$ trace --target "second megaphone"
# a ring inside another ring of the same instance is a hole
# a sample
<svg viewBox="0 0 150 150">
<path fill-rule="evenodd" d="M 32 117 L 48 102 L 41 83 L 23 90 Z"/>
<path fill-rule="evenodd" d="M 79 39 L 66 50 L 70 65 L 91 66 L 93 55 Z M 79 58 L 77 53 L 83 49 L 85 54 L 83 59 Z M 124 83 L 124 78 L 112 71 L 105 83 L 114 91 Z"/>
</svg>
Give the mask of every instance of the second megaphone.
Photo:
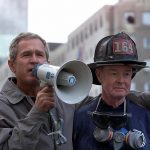
<svg viewBox="0 0 150 150">
<path fill-rule="evenodd" d="M 66 63 L 60 67 L 47 64 L 37 64 L 32 71 L 34 76 L 38 78 L 40 80 L 50 85 L 53 85 L 57 96 L 58 96 L 59 99 L 66 103 L 70 104 L 74 104 L 82 101 L 88 94 L 91 88 L 92 84 L 92 74 L 88 66 L 84 63 L 80 61 L 74 60 L 75 61 L 70 61 Z"/>
</svg>

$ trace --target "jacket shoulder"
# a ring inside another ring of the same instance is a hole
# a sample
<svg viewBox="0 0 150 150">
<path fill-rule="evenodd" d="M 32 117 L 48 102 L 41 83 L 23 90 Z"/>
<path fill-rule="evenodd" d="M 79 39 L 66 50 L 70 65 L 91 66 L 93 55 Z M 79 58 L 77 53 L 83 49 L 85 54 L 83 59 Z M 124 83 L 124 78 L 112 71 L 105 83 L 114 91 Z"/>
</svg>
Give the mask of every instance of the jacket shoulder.
<svg viewBox="0 0 150 150">
<path fill-rule="evenodd" d="M 128 95 L 127 94 L 127 99 L 138 105 L 147 109 L 150 110 L 150 92 L 144 92 L 134 91 L 130 91 Z"/>
</svg>

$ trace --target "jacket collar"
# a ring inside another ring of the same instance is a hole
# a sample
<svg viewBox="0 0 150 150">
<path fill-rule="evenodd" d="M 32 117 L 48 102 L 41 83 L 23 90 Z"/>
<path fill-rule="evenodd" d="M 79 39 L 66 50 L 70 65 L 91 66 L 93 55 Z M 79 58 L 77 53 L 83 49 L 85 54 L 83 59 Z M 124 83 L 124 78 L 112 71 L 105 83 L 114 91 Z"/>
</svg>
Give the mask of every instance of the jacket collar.
<svg viewBox="0 0 150 150">
<path fill-rule="evenodd" d="M 2 89 L 2 93 L 6 96 L 7 100 L 12 104 L 14 104 L 19 103 L 22 99 L 23 101 L 23 98 L 27 97 L 24 93 L 20 91 L 18 87 L 17 87 L 15 83 L 16 79 L 15 77 L 12 77 L 8 78 L 8 79 L 4 85 Z"/>
</svg>

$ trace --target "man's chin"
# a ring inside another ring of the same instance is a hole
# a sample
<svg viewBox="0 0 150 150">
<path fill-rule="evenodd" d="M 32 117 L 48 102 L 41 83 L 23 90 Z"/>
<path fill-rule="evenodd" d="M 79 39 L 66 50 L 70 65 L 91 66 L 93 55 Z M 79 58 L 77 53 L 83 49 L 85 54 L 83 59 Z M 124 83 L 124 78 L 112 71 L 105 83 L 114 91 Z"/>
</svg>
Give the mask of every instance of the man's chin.
<svg viewBox="0 0 150 150">
<path fill-rule="evenodd" d="M 119 93 L 115 93 L 114 96 L 115 97 L 119 99 L 120 99 L 124 98 L 127 94 L 128 93 L 120 92 Z"/>
<path fill-rule="evenodd" d="M 38 78 L 32 77 L 28 80 L 29 85 L 30 84 L 35 85 L 40 85 L 40 80 L 36 79 Z"/>
</svg>

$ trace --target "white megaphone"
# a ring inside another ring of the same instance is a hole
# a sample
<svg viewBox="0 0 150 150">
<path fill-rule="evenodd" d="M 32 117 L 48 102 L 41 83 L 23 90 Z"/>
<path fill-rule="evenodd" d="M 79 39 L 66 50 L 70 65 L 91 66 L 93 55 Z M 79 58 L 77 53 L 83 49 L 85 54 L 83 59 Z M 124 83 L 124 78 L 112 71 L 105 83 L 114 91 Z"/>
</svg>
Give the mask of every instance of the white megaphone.
<svg viewBox="0 0 150 150">
<path fill-rule="evenodd" d="M 74 61 L 70 61 L 64 64 L 60 67 L 47 64 L 38 64 L 34 67 L 32 71 L 33 75 L 42 81 L 50 85 L 53 85 L 57 96 L 58 96 L 58 98 L 64 102 L 69 104 L 73 104 L 81 102 L 88 94 L 92 86 L 92 80 L 93 80 L 91 71 L 88 66 L 84 63 L 80 61 L 76 60 L 72 60 Z"/>
</svg>

